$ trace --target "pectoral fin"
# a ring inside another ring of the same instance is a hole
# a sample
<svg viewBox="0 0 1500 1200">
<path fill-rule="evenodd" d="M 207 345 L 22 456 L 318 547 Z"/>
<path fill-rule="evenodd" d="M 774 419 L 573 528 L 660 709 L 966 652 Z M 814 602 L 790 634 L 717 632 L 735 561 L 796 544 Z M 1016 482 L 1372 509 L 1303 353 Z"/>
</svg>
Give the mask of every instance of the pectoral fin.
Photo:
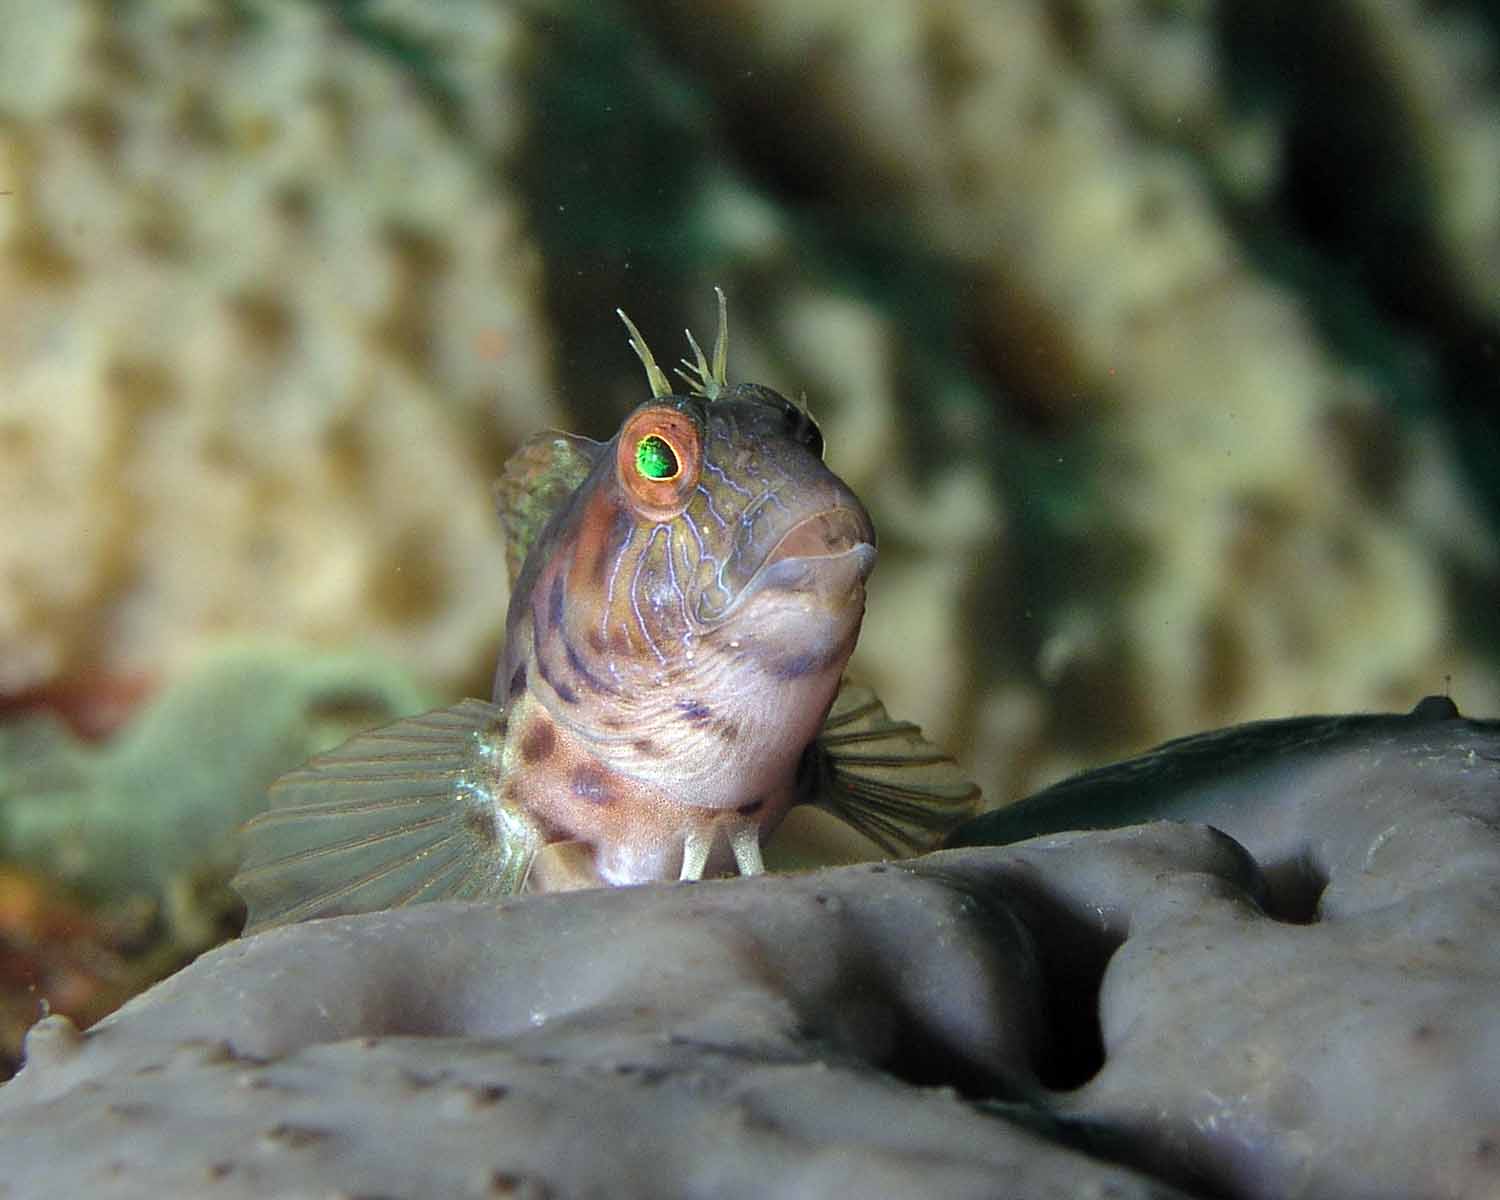
<svg viewBox="0 0 1500 1200">
<path fill-rule="evenodd" d="M 270 790 L 271 808 L 244 825 L 242 868 L 230 883 L 249 905 L 246 933 L 314 917 L 375 910 L 437 899 L 494 897 L 518 891 L 543 837 L 532 821 L 503 803 L 497 794 L 498 760 L 504 733 L 504 710 L 479 700 L 466 700 L 455 706 L 410 718 L 357 736 L 278 780 Z"/>
<path fill-rule="evenodd" d="M 937 846 L 948 831 L 978 811 L 981 790 L 966 778 L 954 760 L 925 739 L 916 725 L 891 720 L 873 691 L 845 683 L 835 701 L 811 752 L 813 759 L 807 800 L 838 817 L 893 855 L 920 853 Z"/>
</svg>

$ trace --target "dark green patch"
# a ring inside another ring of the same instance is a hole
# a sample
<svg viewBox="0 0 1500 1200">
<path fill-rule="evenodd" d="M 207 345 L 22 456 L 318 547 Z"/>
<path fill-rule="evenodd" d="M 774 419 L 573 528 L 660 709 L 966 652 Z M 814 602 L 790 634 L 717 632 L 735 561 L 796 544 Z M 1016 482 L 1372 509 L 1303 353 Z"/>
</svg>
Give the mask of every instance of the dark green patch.
<svg viewBox="0 0 1500 1200">
<path fill-rule="evenodd" d="M 669 480 L 676 477 L 680 470 L 680 464 L 670 445 L 663 439 L 655 435 L 651 435 L 640 440 L 636 448 L 636 468 L 643 477 L 654 481 Z"/>
</svg>

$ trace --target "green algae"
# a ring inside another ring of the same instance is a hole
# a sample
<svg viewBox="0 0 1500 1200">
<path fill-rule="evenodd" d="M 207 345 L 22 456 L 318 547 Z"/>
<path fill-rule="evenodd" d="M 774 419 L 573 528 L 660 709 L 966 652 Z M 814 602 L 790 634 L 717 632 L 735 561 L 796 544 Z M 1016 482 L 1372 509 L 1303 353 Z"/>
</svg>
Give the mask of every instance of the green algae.
<svg viewBox="0 0 1500 1200">
<path fill-rule="evenodd" d="M 174 891 L 194 888 L 205 876 L 228 875 L 238 857 L 236 827 L 263 807 L 265 789 L 280 774 L 357 731 L 430 706 L 435 698 L 386 660 L 368 656 L 308 652 L 305 648 L 257 644 L 221 649 L 159 695 L 113 739 L 97 747 L 80 741 L 55 717 L 44 713 L 0 725 L 0 855 L 67 883 L 97 900 L 146 894 L 170 905 Z"/>
</svg>

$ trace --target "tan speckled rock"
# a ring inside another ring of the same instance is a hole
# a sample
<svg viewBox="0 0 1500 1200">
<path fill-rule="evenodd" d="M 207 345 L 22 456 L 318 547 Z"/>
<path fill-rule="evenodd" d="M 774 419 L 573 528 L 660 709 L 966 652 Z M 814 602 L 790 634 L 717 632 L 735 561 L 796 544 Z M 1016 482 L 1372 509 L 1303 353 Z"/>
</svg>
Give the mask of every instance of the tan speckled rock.
<svg viewBox="0 0 1500 1200">
<path fill-rule="evenodd" d="M 538 263 L 512 199 L 494 181 L 521 132 L 511 86 L 525 43 L 513 9 L 498 2 L 369 5 L 370 16 L 428 39 L 457 83 L 451 112 L 420 101 L 400 64 L 313 4 L 179 0 L 144 5 L 0 2 L 0 306 L 0 510 L 0 692 L 26 689 L 82 669 L 172 668 L 203 639 L 236 630 L 373 646 L 447 684 L 477 676 L 502 622 L 506 596 L 502 542 L 487 487 L 506 447 L 549 420 L 547 348 L 536 306 Z"/>
</svg>

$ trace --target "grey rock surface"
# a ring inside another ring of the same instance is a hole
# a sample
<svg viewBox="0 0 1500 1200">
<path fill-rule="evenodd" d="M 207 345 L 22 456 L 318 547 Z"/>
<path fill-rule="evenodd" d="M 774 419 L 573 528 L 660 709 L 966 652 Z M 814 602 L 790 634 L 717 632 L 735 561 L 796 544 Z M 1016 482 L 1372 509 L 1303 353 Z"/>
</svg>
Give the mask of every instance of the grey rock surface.
<svg viewBox="0 0 1500 1200">
<path fill-rule="evenodd" d="M 217 950 L 83 1035 L 54 1017 L 32 1031 L 27 1067 L 0 1092 L 1 1195 L 956 1196 L 1478 1197 L 1500 1195 L 1500 804 L 1494 729 L 1429 711 L 1421 722 L 1336 728 L 1313 749 L 1271 754 L 1265 789 L 1241 759 L 1233 792 L 1210 798 L 1234 836 L 1202 823 L 1165 822 L 1040 836 L 1011 846 L 952 850 L 906 863 L 707 883 L 516 898 L 496 906 L 435 905 L 280 928 Z"/>
<path fill-rule="evenodd" d="M 905 1083 L 889 1070 L 961 1076 L 1010 1095 L 1037 1091 L 1031 1062 L 1044 1036 L 1040 978 L 1030 934 L 987 882 L 983 851 L 925 871 L 861 866 L 805 875 L 520 898 L 495 906 L 440 904 L 281 928 L 214 951 L 83 1035 L 57 1017 L 32 1030 L 26 1068 L 0 1092 L 0 1152 L 9 1196 L 507 1195 L 644 1197 L 875 1196 L 1021 1197 L 1181 1195 L 1133 1170 L 1100 1162 L 962 1101 L 952 1090 Z M 1221 840 L 1187 828 L 1165 832 L 1187 852 L 1222 856 Z M 1131 860 L 1136 852 L 1127 838 L 1073 856 Z"/>
</svg>

